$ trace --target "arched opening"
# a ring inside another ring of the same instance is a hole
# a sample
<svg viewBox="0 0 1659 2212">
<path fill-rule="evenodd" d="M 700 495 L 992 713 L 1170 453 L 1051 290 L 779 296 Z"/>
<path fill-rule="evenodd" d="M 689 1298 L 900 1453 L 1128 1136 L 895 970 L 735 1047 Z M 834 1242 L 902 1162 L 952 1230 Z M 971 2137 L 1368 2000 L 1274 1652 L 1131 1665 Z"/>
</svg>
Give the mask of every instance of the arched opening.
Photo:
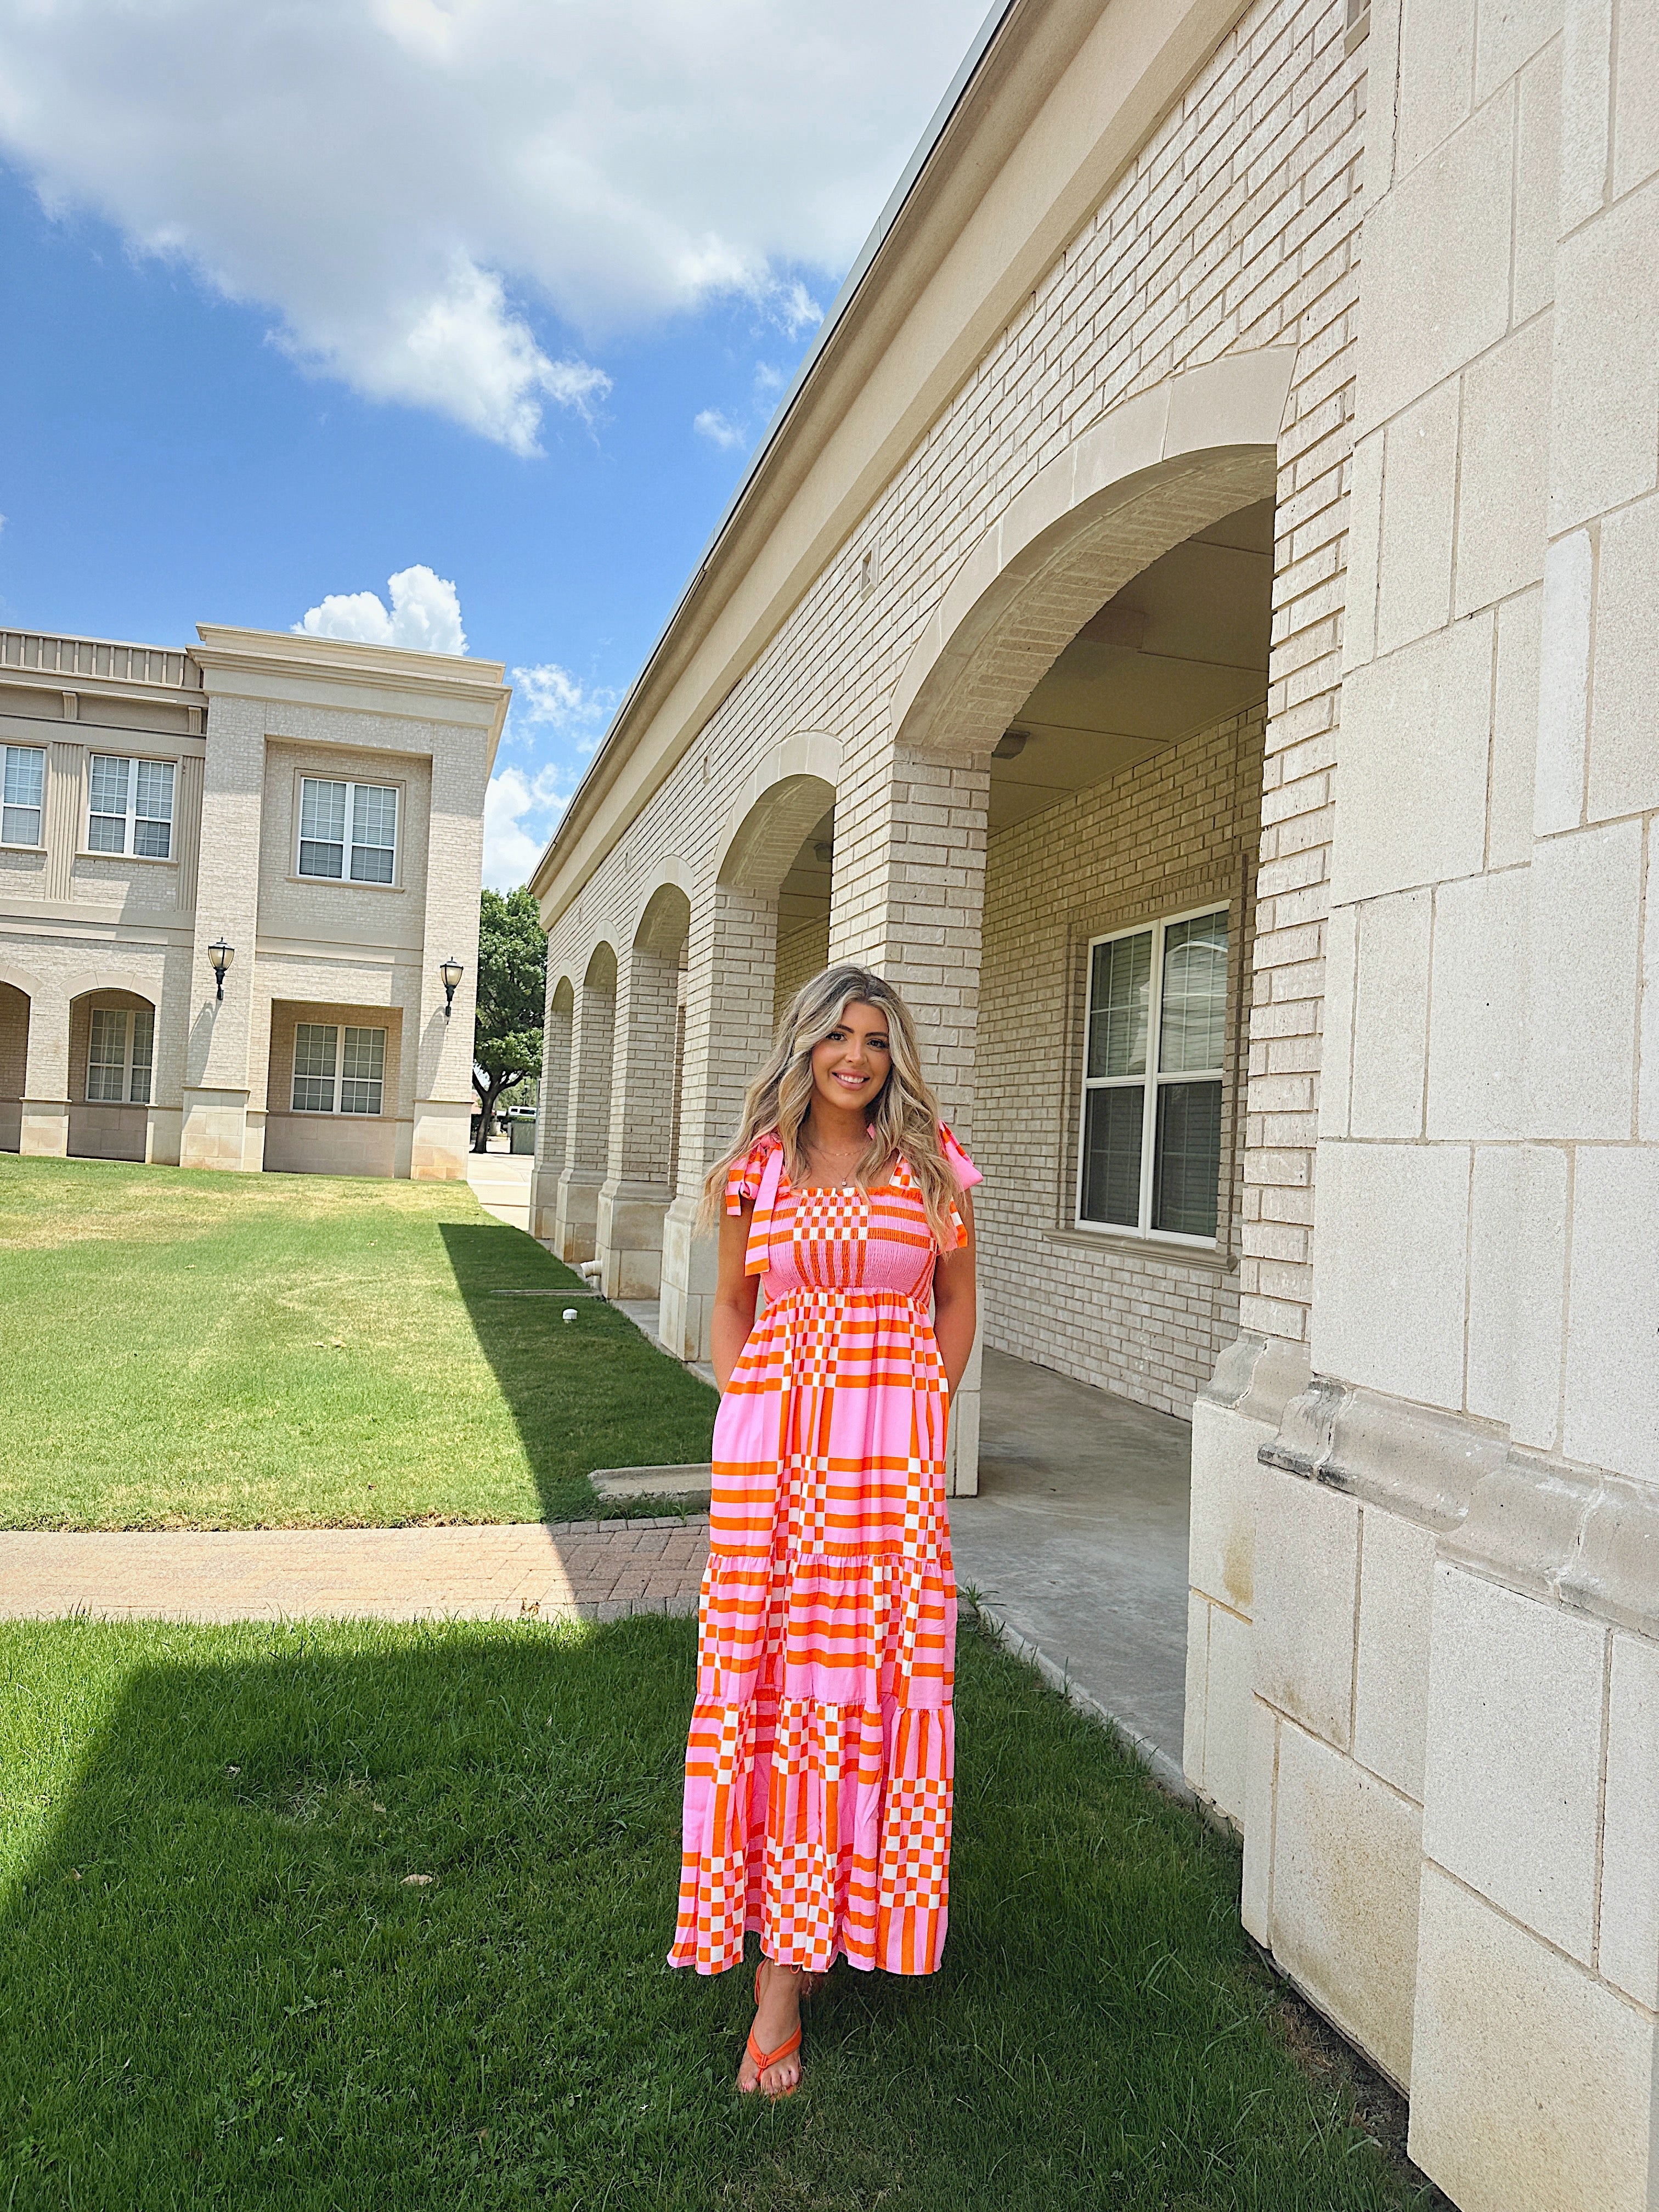
<svg viewBox="0 0 1659 2212">
<path fill-rule="evenodd" d="M 607 1173 L 598 1206 L 595 1249 L 606 1295 L 645 1303 L 657 1297 L 660 1287 L 664 1218 L 676 1185 L 684 1045 L 685 988 L 691 915 L 690 898 L 678 882 L 659 884 L 647 902 L 619 970 Z"/>
<path fill-rule="evenodd" d="M 960 1005 L 971 1147 L 988 1178 L 977 1199 L 983 1322 L 982 1370 L 957 1395 L 957 1488 L 987 1498 L 952 1527 L 959 1570 L 994 1583 L 1022 1629 L 1076 1647 L 1079 1620 L 1055 1595 L 1083 1578 L 1098 1590 L 1101 1650 L 1090 1657 L 1120 1713 L 1179 1771 L 1188 1681 L 1188 1548 L 1206 1507 L 1190 1495 L 1192 1407 L 1237 1328 L 1243 1109 L 1270 643 L 1278 437 L 1291 361 L 1280 353 L 1224 360 L 1128 404 L 1039 475 L 962 563 L 895 689 L 894 844 L 885 859 L 895 884 L 921 881 L 949 860 L 931 823 L 983 823 L 982 896 L 954 916 L 963 950 L 943 979 Z M 926 784 L 927 811 L 908 830 L 900 801 Z M 1274 1038 L 1277 1064 L 1296 1071 L 1302 1040 Z M 995 1532 L 1024 1532 L 1012 1551 Z"/>
<path fill-rule="evenodd" d="M 566 1166 L 560 1177 L 553 1238 L 559 1255 L 570 1264 L 582 1264 L 594 1258 L 599 1194 L 605 1179 L 609 1140 L 617 972 L 615 948 L 602 941 L 593 951 L 574 1001 L 570 1061 Z"/>
<path fill-rule="evenodd" d="M 814 735 L 786 739 L 758 764 L 732 812 L 708 909 L 700 913 L 688 974 L 675 1198 L 665 1222 L 659 1334 L 682 1359 L 707 1358 L 714 1285 L 714 1243 L 694 1233 L 697 1195 L 708 1164 L 717 1156 L 737 1121 L 746 1083 L 768 1051 L 782 1001 L 813 969 L 800 966 L 828 945 L 828 881 L 831 875 L 839 747 L 834 739 Z"/>
<path fill-rule="evenodd" d="M 808 831 L 779 889 L 773 1009 L 774 1026 L 797 991 L 828 964 L 835 823 L 833 805 Z"/>
<path fill-rule="evenodd" d="M 31 999 L 28 994 L 9 982 L 0 981 L 0 1151 L 17 1152 L 21 1147 L 22 1103 L 26 1092 Z"/>
<path fill-rule="evenodd" d="M 130 990 L 103 988 L 86 992 L 71 1000 L 70 1009 L 70 1072 L 67 1151 L 70 1156 L 143 1162 L 148 1156 L 149 1109 L 155 1095 L 155 1006 L 149 999 Z"/>
<path fill-rule="evenodd" d="M 532 1234 L 550 1244 L 556 1239 L 557 1184 L 568 1162 L 574 989 L 568 975 L 560 977 L 550 990 L 544 1026 L 544 1056 L 538 1092 L 537 1156 L 531 1213 Z"/>
<path fill-rule="evenodd" d="M 720 865 L 716 889 L 717 923 L 730 989 L 721 1007 L 723 1029 L 741 1024 L 742 1053 L 709 1099 L 717 1097 L 728 1121 L 736 1118 L 746 1076 L 764 1057 L 778 1018 L 797 989 L 828 963 L 836 817 L 836 788 L 818 775 L 798 772 L 772 784 L 754 799 L 732 832 Z"/>
</svg>

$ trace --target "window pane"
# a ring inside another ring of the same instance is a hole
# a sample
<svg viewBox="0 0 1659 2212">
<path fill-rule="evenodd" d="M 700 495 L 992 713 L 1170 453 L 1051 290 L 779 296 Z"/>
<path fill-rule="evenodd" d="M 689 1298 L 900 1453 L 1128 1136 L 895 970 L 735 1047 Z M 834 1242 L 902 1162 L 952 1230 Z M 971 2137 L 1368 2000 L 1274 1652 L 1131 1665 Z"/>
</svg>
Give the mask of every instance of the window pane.
<svg viewBox="0 0 1659 2212">
<path fill-rule="evenodd" d="M 345 782 L 306 778 L 301 781 L 301 837 L 299 871 L 301 875 L 339 879 L 344 875 L 344 848 L 348 787 Z"/>
<path fill-rule="evenodd" d="M 40 809 L 44 804 L 44 749 L 24 747 L 8 747 L 4 753 L 3 803 L 8 806 Z"/>
<path fill-rule="evenodd" d="M 1224 912 L 1171 925 L 1165 933 L 1159 1059 L 1160 1071 L 1168 1073 L 1221 1070 L 1224 1049 L 1227 974 L 1227 919 Z"/>
<path fill-rule="evenodd" d="M 90 811 L 95 814 L 126 814 L 132 762 L 127 758 L 93 756 L 90 765 Z"/>
<path fill-rule="evenodd" d="M 1143 1086 L 1127 1085 L 1088 1091 L 1085 1106 L 1082 1217 L 1085 1220 L 1139 1227 L 1139 1218 L 1142 1133 L 1145 1097 Z"/>
<path fill-rule="evenodd" d="M 393 879 L 393 853 L 392 849 L 353 846 L 350 874 L 353 881 L 390 884 Z"/>
<path fill-rule="evenodd" d="M 397 787 L 356 786 L 353 787 L 351 878 L 354 881 L 389 884 L 393 881 Z"/>
<path fill-rule="evenodd" d="M 121 854 L 126 851 L 126 818 L 132 762 L 127 758 L 93 756 L 90 765 L 90 795 L 88 847 L 92 851 Z"/>
<path fill-rule="evenodd" d="M 1217 1081 L 1169 1084 L 1160 1086 L 1158 1104 L 1152 1227 L 1174 1233 L 1207 1237 L 1216 1235 L 1220 1157 L 1221 1083 Z"/>
<path fill-rule="evenodd" d="M 131 1103 L 147 1104 L 150 1103 L 154 1048 L 155 1012 L 152 1007 L 134 1010 L 132 1057 L 129 1097 Z"/>
<path fill-rule="evenodd" d="M 347 787 L 344 782 L 304 778 L 301 783 L 301 836 L 339 843 L 344 840 Z"/>
<path fill-rule="evenodd" d="M 343 1031 L 340 1112 L 378 1116 L 381 1111 L 386 1036 L 385 1029 L 346 1028 Z"/>
<path fill-rule="evenodd" d="M 174 765 L 171 763 L 140 761 L 136 763 L 136 781 L 134 853 L 146 856 L 165 858 L 169 856 L 173 802 Z"/>
<path fill-rule="evenodd" d="M 125 1095 L 127 1014 L 125 1009 L 94 1007 L 91 1013 L 87 1090 L 88 1101 L 121 1103 Z"/>
<path fill-rule="evenodd" d="M 36 846 L 40 842 L 41 810 L 6 804 L 0 811 L 0 841 L 9 844 Z"/>
<path fill-rule="evenodd" d="M 340 878 L 343 875 L 343 848 L 341 845 L 302 840 L 300 848 L 299 873 L 303 877 Z"/>
<path fill-rule="evenodd" d="M 295 1068 L 292 1103 L 294 1111 L 331 1112 L 334 1109 L 334 1086 L 337 1030 L 331 1024 L 297 1024 L 295 1034 Z"/>
<path fill-rule="evenodd" d="M 1121 1076 L 1143 1073 L 1146 1068 L 1152 935 L 1150 931 L 1095 946 L 1091 964 L 1087 1073 L 1091 1077 Z"/>
</svg>

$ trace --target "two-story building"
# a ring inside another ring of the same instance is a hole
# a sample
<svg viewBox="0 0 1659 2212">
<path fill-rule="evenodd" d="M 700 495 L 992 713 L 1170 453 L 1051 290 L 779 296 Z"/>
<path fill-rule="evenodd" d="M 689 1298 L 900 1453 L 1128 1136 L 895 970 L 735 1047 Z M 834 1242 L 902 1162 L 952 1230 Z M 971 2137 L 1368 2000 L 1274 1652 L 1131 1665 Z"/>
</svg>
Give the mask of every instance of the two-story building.
<svg viewBox="0 0 1659 2212">
<path fill-rule="evenodd" d="M 509 696 L 500 664 L 285 634 L 203 626 L 188 650 L 0 630 L 0 1150 L 234 1169 L 446 1178 L 464 1175 L 472 1100 L 471 1069 L 483 798 Z"/>
</svg>

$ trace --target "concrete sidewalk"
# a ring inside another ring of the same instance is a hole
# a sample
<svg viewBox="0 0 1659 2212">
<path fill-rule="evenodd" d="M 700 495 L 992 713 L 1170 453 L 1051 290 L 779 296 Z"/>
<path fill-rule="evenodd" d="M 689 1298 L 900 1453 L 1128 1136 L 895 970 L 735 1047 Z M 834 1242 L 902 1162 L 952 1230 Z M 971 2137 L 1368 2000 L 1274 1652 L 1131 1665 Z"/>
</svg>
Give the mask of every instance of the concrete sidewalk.
<svg viewBox="0 0 1659 2212">
<path fill-rule="evenodd" d="M 485 1210 L 507 1224 L 528 1231 L 533 1156 L 492 1151 L 483 1154 L 468 1153 L 466 1180 Z"/>
<path fill-rule="evenodd" d="M 155 1618 L 207 1622 L 306 1617 L 418 1619 L 561 1618 L 607 1620 L 635 1613 L 693 1613 L 708 1540 L 706 1515 L 696 1518 L 395 1528 L 62 1533 L 0 1532 L 0 1619 L 53 1618 L 77 1613 L 112 1619 Z"/>
<path fill-rule="evenodd" d="M 951 1538 L 959 1586 L 976 1588 L 987 1610 L 1055 1679 L 1063 1679 L 1082 1705 L 1112 1721 L 1143 1752 L 1163 1782 L 1184 1790 L 1182 1766 L 1187 1616 L 1190 1427 L 1185 1423 L 1000 1352 L 984 1354 L 979 1495 L 951 1501 Z"/>
</svg>

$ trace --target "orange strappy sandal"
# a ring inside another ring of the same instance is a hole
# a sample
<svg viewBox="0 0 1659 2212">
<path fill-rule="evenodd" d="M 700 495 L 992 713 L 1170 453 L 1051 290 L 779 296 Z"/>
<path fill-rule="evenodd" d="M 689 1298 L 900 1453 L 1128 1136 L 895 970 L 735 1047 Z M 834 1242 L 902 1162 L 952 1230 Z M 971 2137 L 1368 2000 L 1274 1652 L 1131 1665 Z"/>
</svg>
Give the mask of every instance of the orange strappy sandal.
<svg viewBox="0 0 1659 2212">
<path fill-rule="evenodd" d="M 784 2097 L 795 2094 L 804 2078 L 804 2070 L 788 2088 L 771 2093 L 765 2092 L 761 2087 L 761 2077 L 769 2068 L 799 2050 L 802 2040 L 799 2025 L 784 2041 L 769 2053 L 763 2050 L 751 2027 L 747 2040 L 747 2054 L 754 2061 L 757 2070 L 756 2089 L 752 2094 Z M 754 1988 L 755 2002 L 758 2012 L 764 1962 L 757 1965 Z"/>
</svg>

